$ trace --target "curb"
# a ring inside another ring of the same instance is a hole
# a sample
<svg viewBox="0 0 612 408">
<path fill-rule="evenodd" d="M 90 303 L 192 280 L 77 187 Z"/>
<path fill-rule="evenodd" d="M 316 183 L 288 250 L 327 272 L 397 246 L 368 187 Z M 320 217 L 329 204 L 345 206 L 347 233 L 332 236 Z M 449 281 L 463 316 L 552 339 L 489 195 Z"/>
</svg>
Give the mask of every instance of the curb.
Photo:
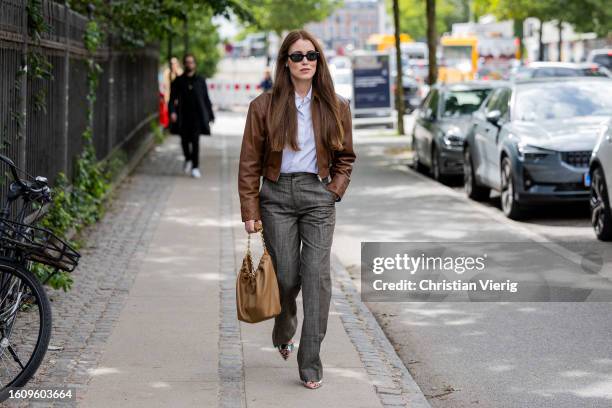
<svg viewBox="0 0 612 408">
<path fill-rule="evenodd" d="M 336 255 L 332 253 L 332 271 L 334 275 L 332 297 L 345 329 L 349 337 L 357 350 L 361 360 L 372 382 L 383 407 L 389 407 L 408 406 L 412 408 L 431 408 L 431 406 L 391 344 L 373 315 L 366 305 L 361 301 L 360 294 L 351 279 L 350 275 Z"/>
<path fill-rule="evenodd" d="M 220 231 L 219 286 L 219 305 L 218 316 L 219 320 L 218 349 L 218 372 L 219 384 L 217 398 L 219 408 L 243 408 L 248 406 L 246 399 L 244 362 L 242 344 L 240 323 L 237 318 L 236 309 L 236 273 L 235 243 L 234 228 L 232 224 L 234 202 L 230 188 L 230 177 L 229 156 L 226 137 L 222 137 L 220 141 L 221 159 L 221 167 L 219 171 L 219 218 L 222 224 Z"/>
</svg>

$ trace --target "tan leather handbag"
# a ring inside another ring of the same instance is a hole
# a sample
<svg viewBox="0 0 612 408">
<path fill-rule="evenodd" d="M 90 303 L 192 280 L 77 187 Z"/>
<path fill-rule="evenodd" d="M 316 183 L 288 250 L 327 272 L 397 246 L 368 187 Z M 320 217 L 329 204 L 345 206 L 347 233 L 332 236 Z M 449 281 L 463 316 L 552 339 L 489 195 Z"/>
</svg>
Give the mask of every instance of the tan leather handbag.
<svg viewBox="0 0 612 408">
<path fill-rule="evenodd" d="M 237 316 L 240 321 L 251 323 L 255 323 L 272 318 L 280 314 L 281 310 L 278 285 L 272 259 L 265 245 L 263 233 L 263 228 L 260 231 L 264 252 L 259 262 L 257 270 L 253 270 L 253 264 L 250 247 L 250 238 L 251 234 L 248 234 L 247 252 L 243 260 L 242 266 L 237 277 L 236 286 Z"/>
</svg>

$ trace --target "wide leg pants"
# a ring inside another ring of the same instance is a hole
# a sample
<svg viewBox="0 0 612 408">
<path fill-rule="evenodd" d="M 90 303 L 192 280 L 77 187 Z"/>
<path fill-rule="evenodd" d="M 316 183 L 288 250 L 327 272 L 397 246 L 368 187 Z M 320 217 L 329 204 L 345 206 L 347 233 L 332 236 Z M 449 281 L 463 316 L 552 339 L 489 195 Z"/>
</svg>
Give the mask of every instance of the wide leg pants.
<svg viewBox="0 0 612 408">
<path fill-rule="evenodd" d="M 279 286 L 282 312 L 276 317 L 272 337 L 273 345 L 287 344 L 297 330 L 296 298 L 301 288 L 304 316 L 297 357 L 300 379 L 307 381 L 319 381 L 324 374 L 319 354 L 322 342 L 326 333 L 331 296 L 330 263 L 330 255 L 335 224 L 335 194 L 329 190 L 316 174 L 303 172 L 297 173 L 281 173 L 279 180 L 275 182 L 264 177 L 260 193 L 260 204 L 264 238 L 273 261 Z"/>
</svg>

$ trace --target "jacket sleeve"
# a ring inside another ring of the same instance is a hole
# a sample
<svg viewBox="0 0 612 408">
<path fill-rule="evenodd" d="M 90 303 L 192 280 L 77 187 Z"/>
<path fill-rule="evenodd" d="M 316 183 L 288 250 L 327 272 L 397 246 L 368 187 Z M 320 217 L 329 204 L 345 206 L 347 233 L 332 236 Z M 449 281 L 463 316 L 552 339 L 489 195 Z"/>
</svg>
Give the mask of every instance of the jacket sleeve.
<svg viewBox="0 0 612 408">
<path fill-rule="evenodd" d="M 239 163 L 238 182 L 238 186 L 241 208 L 241 216 L 243 222 L 250 220 L 261 220 L 259 201 L 260 177 L 262 172 L 265 141 L 263 118 L 253 101 L 249 106 L 242 142 Z"/>
<path fill-rule="evenodd" d="M 346 190 L 349 184 L 354 161 L 356 160 L 356 154 L 353 149 L 352 130 L 352 117 L 350 109 L 350 104 L 346 99 L 343 103 L 343 109 L 342 122 L 344 129 L 343 151 L 338 151 L 334 150 L 332 157 L 332 165 L 330 169 L 330 173 L 332 177 L 332 181 L 328 184 L 327 188 L 338 195 L 337 201 L 340 201 Z"/>
<path fill-rule="evenodd" d="M 170 95 L 168 103 L 168 108 L 169 114 L 176 113 L 176 108 L 175 104 L 177 99 L 178 99 L 177 84 L 177 79 L 176 79 L 171 82 L 170 87 Z"/>
<path fill-rule="evenodd" d="M 209 115 L 209 120 L 214 122 L 215 118 L 214 113 L 212 108 L 212 104 L 209 97 L 208 91 L 208 87 L 205 78 L 202 78 L 203 82 L 203 91 L 204 101 L 207 111 Z"/>
</svg>

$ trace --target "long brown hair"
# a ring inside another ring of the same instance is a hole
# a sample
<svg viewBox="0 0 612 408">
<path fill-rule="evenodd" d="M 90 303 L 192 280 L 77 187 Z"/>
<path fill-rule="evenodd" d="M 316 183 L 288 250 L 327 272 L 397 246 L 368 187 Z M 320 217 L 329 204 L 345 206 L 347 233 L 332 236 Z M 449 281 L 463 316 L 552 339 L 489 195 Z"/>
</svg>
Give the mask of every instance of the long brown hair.
<svg viewBox="0 0 612 408">
<path fill-rule="evenodd" d="M 294 87 L 289 68 L 285 65 L 288 61 L 288 52 L 292 44 L 301 39 L 310 41 L 319 53 L 315 74 L 312 79 L 312 92 L 311 107 L 313 111 L 313 115 L 318 113 L 320 120 L 320 134 L 327 149 L 332 150 L 343 150 L 344 133 L 340 117 L 340 107 L 323 50 L 313 35 L 304 30 L 296 30 L 290 32 L 283 41 L 277 56 L 275 77 L 269 108 L 269 132 L 271 151 L 282 151 L 285 146 L 289 145 L 294 150 L 298 150 L 297 135 L 297 111 L 294 98 Z M 314 112 L 315 108 L 318 112 Z"/>
</svg>

